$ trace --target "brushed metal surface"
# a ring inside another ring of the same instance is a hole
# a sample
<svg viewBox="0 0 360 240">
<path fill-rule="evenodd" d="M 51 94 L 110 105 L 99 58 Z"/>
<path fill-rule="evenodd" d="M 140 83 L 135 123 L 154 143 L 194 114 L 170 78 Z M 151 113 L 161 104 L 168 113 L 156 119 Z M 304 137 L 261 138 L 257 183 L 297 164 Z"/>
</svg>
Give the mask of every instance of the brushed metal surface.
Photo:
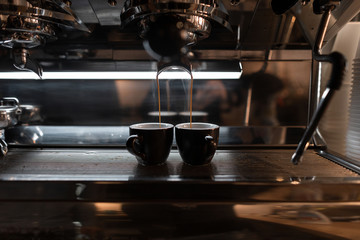
<svg viewBox="0 0 360 240">
<path fill-rule="evenodd" d="M 40 149 L 36 150 L 26 149 L 12 149 L 6 158 L 1 162 L 0 179 L 4 181 L 13 180 L 38 181 L 36 180 L 71 181 L 83 180 L 90 181 L 134 181 L 138 180 L 169 181 L 203 180 L 211 182 L 223 181 L 232 182 L 271 182 L 297 184 L 303 182 L 341 182 L 353 179 L 359 181 L 359 175 L 336 164 L 320 156 L 314 151 L 310 150 L 305 154 L 302 166 L 293 166 L 290 161 L 293 149 L 268 149 L 218 150 L 215 155 L 210 165 L 194 167 L 183 163 L 177 150 L 172 150 L 166 165 L 150 167 L 145 167 L 138 165 L 135 157 L 123 149 Z"/>
<path fill-rule="evenodd" d="M 99 21 L 93 9 L 88 0 L 79 0 L 75 1 L 73 1 L 72 0 L 71 7 L 79 18 L 84 22 L 88 24 L 96 23 L 100 22 Z"/>
<path fill-rule="evenodd" d="M 177 150 L 172 151 L 166 164 L 159 166 L 145 167 L 137 164 L 137 160 L 123 149 L 92 149 L 12 149 L 6 159 L 1 160 L 0 173 L 0 201 L 60 201 L 115 202 L 188 202 L 250 202 L 254 203 L 269 202 L 345 202 L 358 201 L 360 197 L 360 179 L 359 175 L 317 155 L 314 151 L 307 151 L 302 166 L 294 166 L 290 161 L 292 150 L 281 149 L 223 150 L 218 150 L 211 164 L 197 167 L 187 165 L 182 162 Z"/>
</svg>

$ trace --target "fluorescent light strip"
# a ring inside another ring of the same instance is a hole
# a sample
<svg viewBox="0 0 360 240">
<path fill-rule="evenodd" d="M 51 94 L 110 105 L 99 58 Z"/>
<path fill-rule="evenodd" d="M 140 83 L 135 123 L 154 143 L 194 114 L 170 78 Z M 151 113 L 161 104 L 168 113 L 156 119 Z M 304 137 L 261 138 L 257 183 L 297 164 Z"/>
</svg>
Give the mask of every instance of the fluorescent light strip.
<svg viewBox="0 0 360 240">
<path fill-rule="evenodd" d="M 50 79 L 81 79 L 96 80 L 101 79 L 122 80 L 126 80 L 137 79 L 141 80 L 150 79 L 156 79 L 156 72 L 147 72 L 44 72 L 42 78 L 43 80 Z M 192 72 L 194 79 L 239 79 L 241 75 L 241 72 Z M 40 79 L 35 73 L 31 72 L 20 71 L 18 72 L 0 72 L 0 79 Z M 189 79 L 190 77 L 188 73 L 184 72 L 164 72 L 159 75 L 159 79 Z"/>
</svg>

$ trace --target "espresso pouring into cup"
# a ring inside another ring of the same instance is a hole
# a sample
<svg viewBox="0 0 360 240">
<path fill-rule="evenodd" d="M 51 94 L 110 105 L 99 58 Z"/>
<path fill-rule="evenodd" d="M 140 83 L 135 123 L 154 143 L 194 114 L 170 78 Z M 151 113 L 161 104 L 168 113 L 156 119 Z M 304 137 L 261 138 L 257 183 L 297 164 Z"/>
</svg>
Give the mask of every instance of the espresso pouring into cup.
<svg viewBox="0 0 360 240">
<path fill-rule="evenodd" d="M 189 101 L 189 110 L 190 126 L 192 123 L 192 101 L 193 83 L 192 66 L 190 62 L 184 57 L 183 57 L 178 60 L 177 60 L 165 63 L 161 62 L 158 63 L 158 69 L 156 77 L 157 86 L 158 108 L 159 124 L 161 124 L 162 113 L 161 109 L 160 90 L 160 85 L 159 78 L 160 74 L 168 70 L 172 70 L 177 69 L 184 71 L 188 73 L 190 77 Z M 168 106 L 169 104 L 169 98 L 168 100 Z M 167 97 L 170 98 L 169 94 Z"/>
<path fill-rule="evenodd" d="M 162 64 L 158 64 L 158 71 L 156 77 L 158 96 L 158 111 L 159 123 L 149 123 L 137 124 L 130 126 L 130 136 L 127 141 L 127 148 L 130 153 L 136 156 L 139 163 L 143 165 L 154 165 L 161 164 L 165 162 L 169 154 L 172 142 L 173 132 L 173 125 L 161 122 L 161 103 L 160 98 L 159 75 L 166 70 L 179 69 L 183 70 L 189 73 L 191 79 L 189 93 L 189 111 L 187 112 L 189 116 L 189 123 L 183 123 L 176 125 L 175 134 L 176 132 L 176 142 L 181 156 L 184 162 L 191 165 L 201 165 L 210 163 L 214 155 L 217 148 L 219 136 L 219 126 L 214 124 L 200 122 L 192 123 L 192 101 L 193 79 L 191 64 L 187 61 L 181 61 Z"/>
</svg>

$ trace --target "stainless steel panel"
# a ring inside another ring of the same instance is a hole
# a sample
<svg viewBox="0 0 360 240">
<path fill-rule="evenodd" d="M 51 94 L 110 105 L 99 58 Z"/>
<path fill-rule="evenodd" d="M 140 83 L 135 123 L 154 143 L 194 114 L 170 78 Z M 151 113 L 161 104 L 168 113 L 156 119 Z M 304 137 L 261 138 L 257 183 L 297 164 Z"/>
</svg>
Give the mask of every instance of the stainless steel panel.
<svg viewBox="0 0 360 240">
<path fill-rule="evenodd" d="M 30 146 L 34 147 L 43 146 L 90 146 L 94 147 L 105 146 L 125 146 L 129 133 L 129 126 L 44 126 L 20 126 L 6 130 L 6 141 L 13 146 Z M 235 127 L 221 126 L 219 143 L 220 147 L 231 146 L 258 145 L 288 146 L 295 146 L 300 139 L 304 131 L 305 127 Z"/>
<path fill-rule="evenodd" d="M 89 2 L 96 15 L 96 16 L 99 21 L 100 25 L 105 26 L 107 25 L 120 26 L 120 13 L 123 5 L 125 1 L 122 0 L 116 1 L 118 3 L 114 6 L 111 6 L 107 1 L 89 0 Z"/>
<path fill-rule="evenodd" d="M 93 9 L 88 0 L 77 0 L 71 2 L 71 7 L 78 17 L 80 19 L 85 23 L 88 24 L 98 23 L 99 21 Z"/>
<path fill-rule="evenodd" d="M 148 114 L 157 110 L 157 91 L 155 77 L 144 80 L 128 79 L 120 80 L 98 79 L 62 79 L 61 71 L 125 71 L 156 71 L 156 62 L 144 61 L 74 61 L 49 62 L 45 70 L 59 72 L 59 79 L 52 79 L 41 81 L 30 79 L 13 80 L 9 79 L 1 79 L 0 95 L 17 97 L 21 104 L 34 105 L 39 107 L 43 121 L 35 125 L 76 126 L 126 126 L 137 122 L 154 121 L 159 121 Z M 311 62 L 307 60 L 301 60 L 287 61 L 268 61 L 266 73 L 257 72 L 263 67 L 263 61 L 245 61 L 241 62 L 244 72 L 240 78 L 230 79 L 195 79 L 193 93 L 193 110 L 208 113 L 207 121 L 219 124 L 223 126 L 244 126 L 244 114 L 247 107 L 247 93 L 251 82 L 252 98 L 249 114 L 249 125 L 256 126 L 305 126 L 307 117 L 308 88 Z M 161 106 L 163 111 L 174 111 L 178 113 L 188 110 L 189 77 L 184 79 L 160 79 Z M 239 72 L 239 60 L 211 61 L 193 61 L 194 72 L 213 71 L 221 73 L 224 71 Z M 175 122 L 189 121 L 189 118 L 183 118 L 179 115 Z M 289 54 L 278 52 L 281 57 L 288 58 Z M 271 58 L 277 58 L 277 51 L 271 53 Z"/>
</svg>

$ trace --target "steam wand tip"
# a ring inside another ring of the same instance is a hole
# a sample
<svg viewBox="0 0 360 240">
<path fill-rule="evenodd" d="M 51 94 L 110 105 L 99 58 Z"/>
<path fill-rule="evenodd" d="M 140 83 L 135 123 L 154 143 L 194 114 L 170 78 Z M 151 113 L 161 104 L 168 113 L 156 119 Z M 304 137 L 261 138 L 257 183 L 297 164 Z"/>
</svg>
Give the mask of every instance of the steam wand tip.
<svg viewBox="0 0 360 240">
<path fill-rule="evenodd" d="M 303 155 L 304 154 L 300 154 L 296 152 L 292 155 L 291 161 L 294 165 L 298 165 L 301 161 L 302 163 Z"/>
<path fill-rule="evenodd" d="M 294 165 L 297 165 L 302 162 L 304 153 L 307 149 L 309 147 L 310 143 L 309 141 L 305 141 L 303 138 L 302 140 L 299 144 L 295 152 L 292 156 L 291 161 Z M 308 134 L 304 134 L 305 139 L 307 138 L 305 136 Z"/>
</svg>

